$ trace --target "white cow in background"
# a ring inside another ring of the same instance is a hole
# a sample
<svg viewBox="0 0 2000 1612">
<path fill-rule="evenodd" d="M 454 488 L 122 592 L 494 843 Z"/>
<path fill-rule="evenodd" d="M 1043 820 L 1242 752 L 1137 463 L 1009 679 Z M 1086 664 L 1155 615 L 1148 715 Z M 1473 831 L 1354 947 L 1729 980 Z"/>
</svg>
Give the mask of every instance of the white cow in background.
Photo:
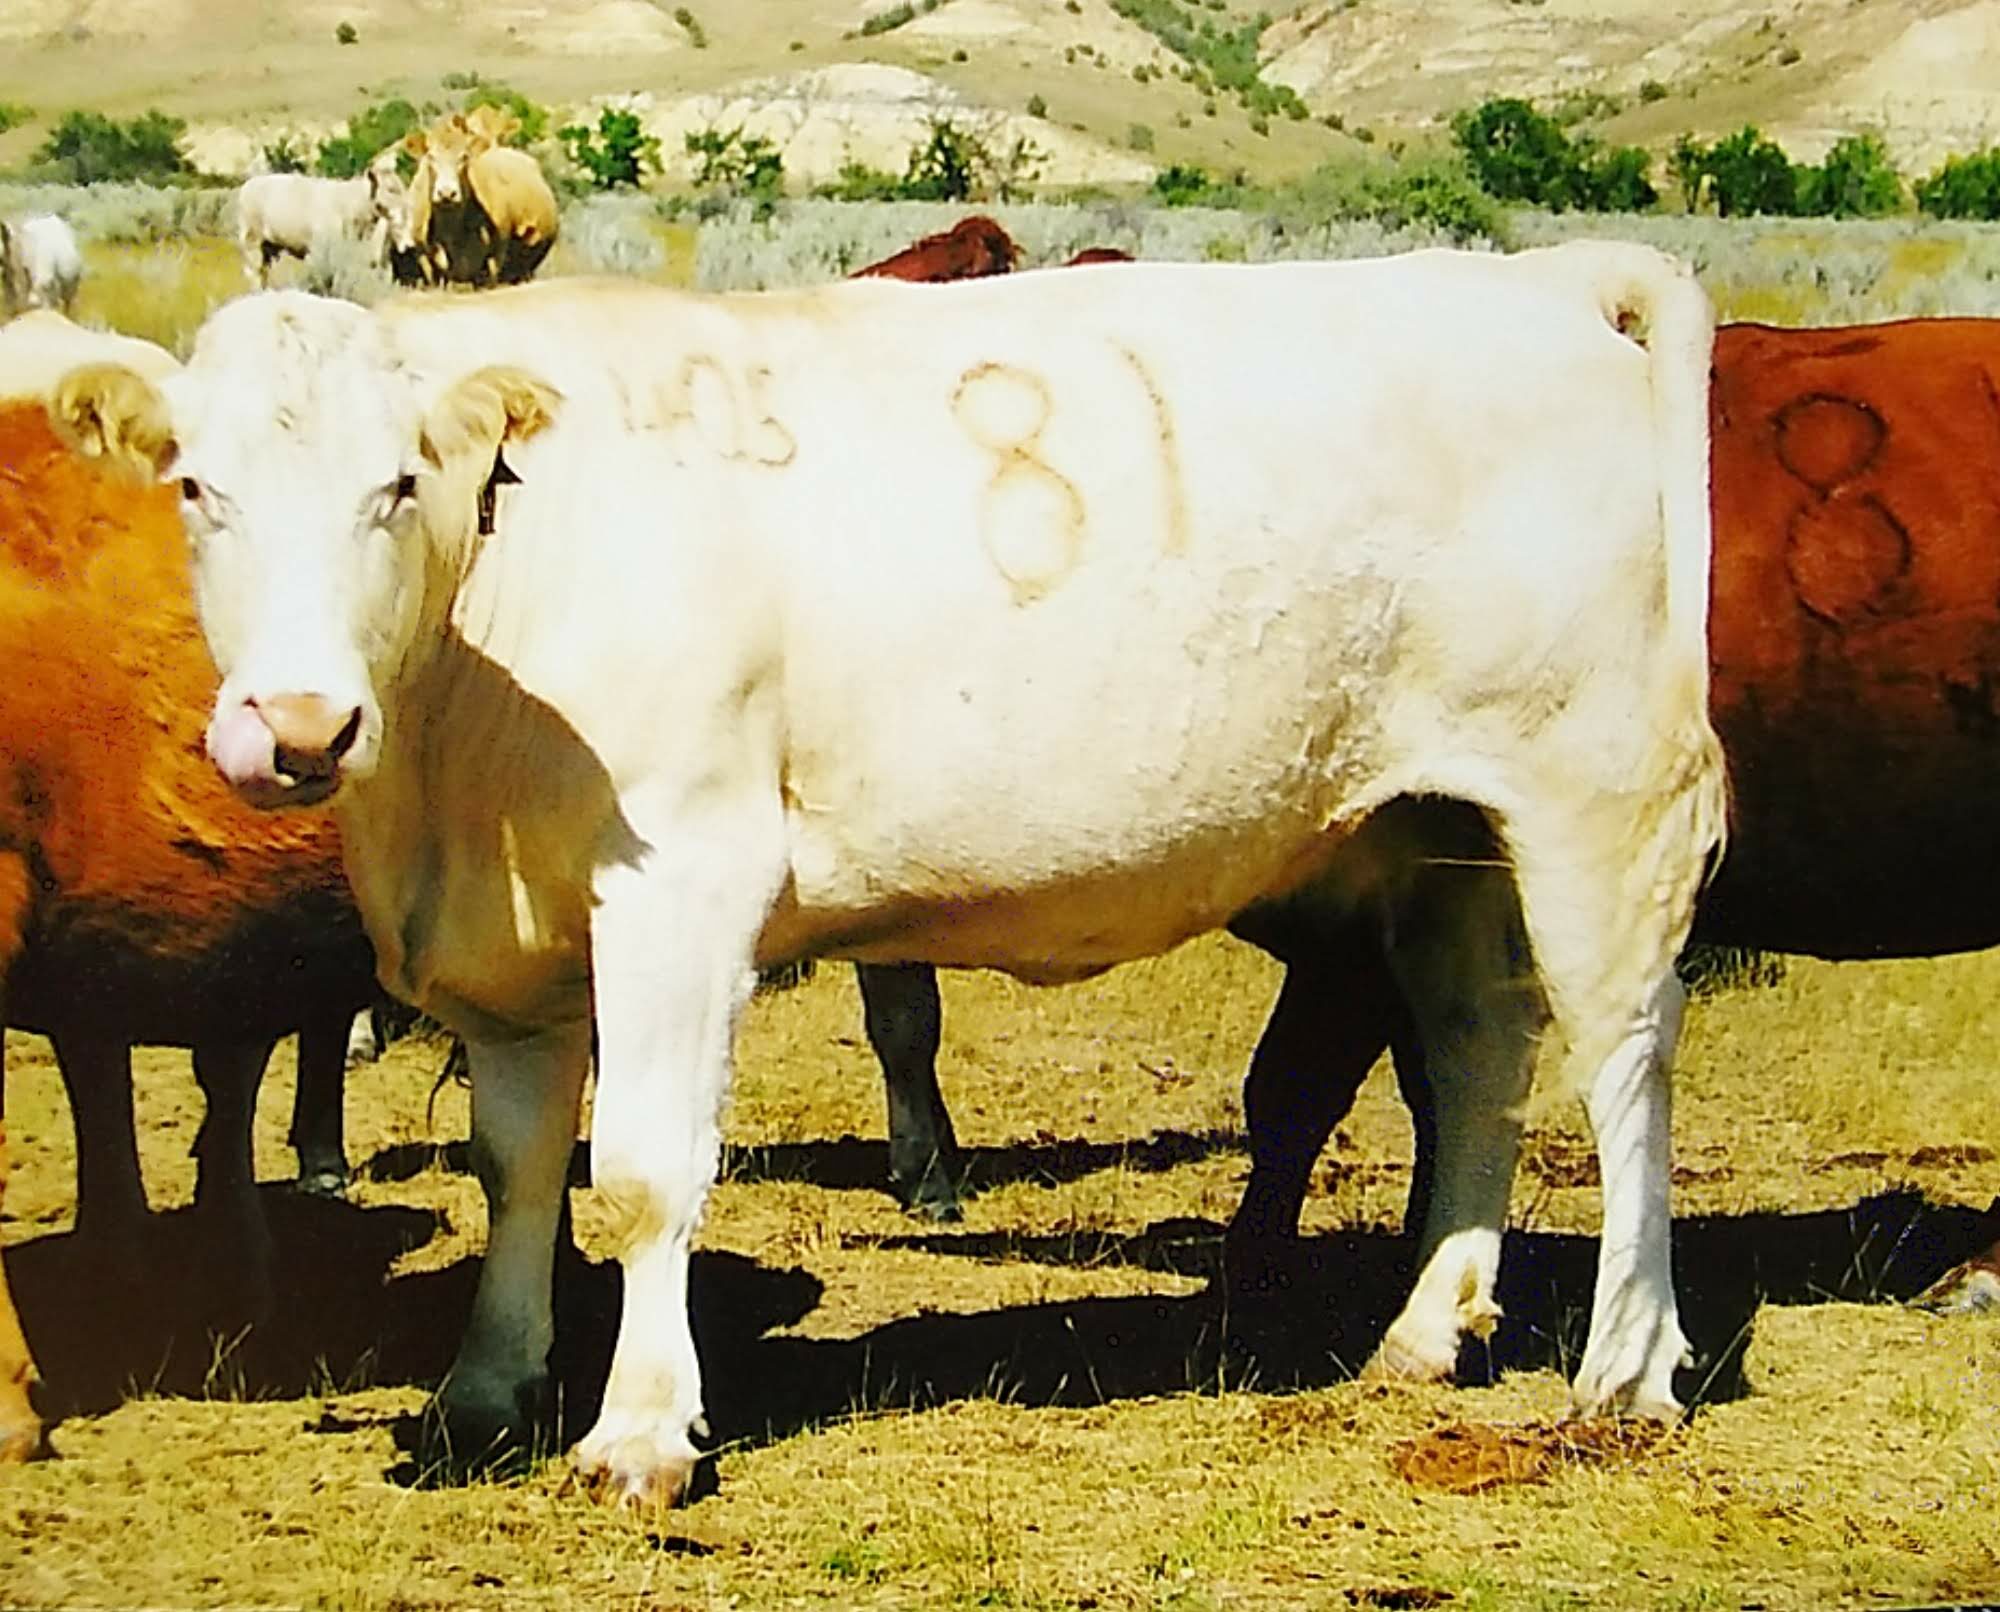
<svg viewBox="0 0 2000 1612">
<path fill-rule="evenodd" d="M 246 276 L 259 286 L 268 285 L 271 266 L 282 255 L 304 258 L 318 245 L 344 238 L 368 242 L 376 222 L 376 205 L 367 177 L 339 180 L 294 173 L 256 175 L 244 181 L 237 195 L 238 233 Z"/>
<path fill-rule="evenodd" d="M 66 315 L 72 312 L 83 274 L 82 256 L 74 232 L 66 221 L 54 214 L 35 214 L 0 221 L 0 317 L 16 315 L 32 309 L 50 309 Z"/>
<path fill-rule="evenodd" d="M 223 680 L 207 743 L 240 792 L 268 806 L 332 800 L 384 982 L 468 1039 L 477 1155 L 494 1218 L 471 1323 L 432 1420 L 459 1461 L 526 1447 L 547 1392 L 552 1246 L 596 1019 L 593 1177 L 621 1226 L 625 1308 L 601 1416 L 576 1453 L 587 1483 L 613 1499 L 675 1498 L 693 1471 L 703 1398 L 686 1305 L 689 1252 L 717 1160 L 734 1025 L 757 968 L 811 955 L 1001 968 L 1035 982 L 1071 980 L 1160 951 L 1279 896 L 1376 920 L 1451 1103 L 1415 1291 L 1382 1345 L 1385 1370 L 1449 1374 L 1462 1331 L 1488 1321 L 1524 1095 L 1545 1028 L 1585 1090 L 1603 1161 L 1607 1216 L 1580 1405 L 1669 1414 L 1683 1342 L 1668 1265 L 1667 1068 L 1680 1011 L 1672 966 L 1725 811 L 1721 754 L 1706 714 L 1708 304 L 1686 271 L 1645 247 L 1581 242 L 1541 252 L 1249 267 L 1153 265 L 916 287 L 874 279 L 788 294 L 703 298 L 630 283 L 578 281 L 372 311 L 288 292 L 232 303 L 203 328 L 187 371 L 152 390 L 104 369 L 70 376 L 55 410 L 82 444 L 177 480 L 194 545 L 198 607 Z"/>
</svg>

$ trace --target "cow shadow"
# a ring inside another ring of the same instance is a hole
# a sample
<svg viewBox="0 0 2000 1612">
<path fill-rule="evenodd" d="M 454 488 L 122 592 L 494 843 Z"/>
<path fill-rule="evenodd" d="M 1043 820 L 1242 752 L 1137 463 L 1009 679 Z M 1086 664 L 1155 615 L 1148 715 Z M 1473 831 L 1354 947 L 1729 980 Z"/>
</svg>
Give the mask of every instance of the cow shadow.
<svg viewBox="0 0 2000 1612">
<path fill-rule="evenodd" d="M 1131 1233 L 1029 1234 L 913 1230 L 858 1240 L 858 1246 L 1088 1269 L 1120 1263 L 1202 1282 L 1197 1292 L 1126 1295 L 897 1318 L 849 1338 L 813 1338 L 785 1332 L 817 1307 L 823 1283 L 811 1272 L 708 1251 L 693 1261 L 693 1306 L 712 1428 L 724 1444 L 760 1444 L 857 1413 L 995 1396 L 1026 1406 L 1077 1406 L 1221 1387 L 1284 1391 L 1343 1382 L 1369 1357 L 1408 1286 L 1413 1245 L 1397 1232 L 1364 1226 L 1301 1239 L 1252 1297 L 1222 1275 L 1222 1225 L 1176 1217 Z M 469 1312 L 479 1261 L 391 1276 L 393 1263 L 436 1231 L 432 1212 L 322 1202 L 270 1187 L 264 1193 L 275 1248 L 273 1301 L 253 1326 L 217 1325 L 215 1243 L 192 1210 L 156 1216 L 130 1248 L 113 1255 L 62 1234 L 9 1249 L 8 1274 L 45 1378 L 40 1402 L 53 1417 L 101 1414 L 136 1390 L 196 1397 L 295 1397 L 373 1385 L 434 1384 L 448 1367 Z M 1686 1218 L 1675 1225 L 1676 1282 L 1698 1365 L 1677 1386 L 1689 1404 L 1720 1402 L 1747 1392 L 1742 1363 L 1760 1304 L 1904 1300 L 2000 1234 L 2000 1201 L 1984 1212 L 1933 1205 L 1905 1190 L 1877 1195 L 1840 1210 Z M 1562 1233 L 1512 1232 L 1505 1243 L 1499 1296 L 1506 1318 L 1461 1358 L 1461 1380 L 1478 1383 L 1518 1368 L 1574 1369 L 1588 1324 L 1596 1240 Z M 569 1251 L 557 1264 L 557 1382 L 564 1444 L 583 1433 L 597 1415 L 620 1313 L 620 1272 Z M 416 1417 L 389 1417 L 404 1449 L 415 1448 Z"/>
<path fill-rule="evenodd" d="M 1059 1185 L 1077 1181 L 1104 1170 L 1121 1167 L 1145 1173 L 1162 1173 L 1222 1153 L 1242 1153 L 1245 1144 L 1240 1130 L 1210 1129 L 1192 1132 L 1164 1130 L 1131 1141 L 1105 1142 L 1049 1136 L 1030 1143 L 960 1148 L 966 1171 L 962 1197 L 1013 1184 Z M 723 1179 L 752 1183 L 777 1182 L 811 1185 L 829 1190 L 875 1192 L 887 1197 L 890 1168 L 888 1142 L 849 1135 L 800 1143 L 726 1144 L 721 1169 Z M 462 1139 L 449 1142 L 406 1142 L 380 1149 L 357 1168 L 356 1175 L 375 1182 L 404 1182 L 432 1167 L 470 1174 L 470 1143 Z M 570 1186 L 590 1185 L 589 1143 L 580 1141 L 572 1156 L 568 1177 Z"/>
</svg>

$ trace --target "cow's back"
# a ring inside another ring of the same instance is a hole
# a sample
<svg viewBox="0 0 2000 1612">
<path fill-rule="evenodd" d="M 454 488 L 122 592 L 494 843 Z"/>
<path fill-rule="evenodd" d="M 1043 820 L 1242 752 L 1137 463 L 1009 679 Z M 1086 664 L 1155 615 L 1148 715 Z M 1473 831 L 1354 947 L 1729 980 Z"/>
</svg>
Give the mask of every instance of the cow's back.
<svg viewBox="0 0 2000 1612">
<path fill-rule="evenodd" d="M 76 1022 L 146 1040 L 186 1042 L 224 1018 L 247 1033 L 286 1034 L 315 1003 L 362 1001 L 373 973 L 370 957 L 348 898 L 331 821 L 316 814 L 261 814 L 235 800 L 204 757 L 201 732 L 216 684 L 189 602 L 185 540 L 170 489 L 129 487 L 72 457 L 57 441 L 38 405 L 0 405 L 0 661 L 9 669 L 0 687 L 0 841 L 36 870 L 23 952 L 7 978 L 7 1022 L 38 1029 Z"/>
<path fill-rule="evenodd" d="M 1715 551 L 1711 621 L 1714 717 L 1732 763 L 1733 847 L 1703 911 L 1704 933 L 1771 948 L 1833 956 L 1948 952 L 2000 942 L 2000 911 L 1990 893 L 2000 874 L 2000 321 L 1940 320 L 1819 331 L 1727 326 L 1718 335 L 1712 402 Z"/>
<path fill-rule="evenodd" d="M 1532 749 L 1582 745 L 1626 777 L 1646 775 L 1669 661 L 1679 702 L 1700 685 L 1699 622 L 1670 646 L 1658 481 L 1577 467 L 1659 463 L 1649 356 L 1619 332 L 1586 278 L 1600 256 L 1570 252 L 1532 262 L 1426 254 L 1386 263 L 1042 273 L 920 289 L 869 279 L 790 298 L 698 299 L 597 284 L 522 289 L 465 309 L 411 307 L 398 341 L 528 365 L 566 394 L 558 429 L 509 454 L 508 530 L 461 599 L 461 630 L 577 728 L 613 778 L 645 776 L 660 743 L 657 716 L 624 696 L 629 687 L 672 687 L 695 708 L 782 665 L 783 789 L 797 824 L 792 900 L 766 937 L 770 956 L 811 948 L 867 957 L 885 912 L 952 907 L 954 935 L 932 950 L 893 940 L 896 955 L 1035 971 L 1050 956 L 1081 967 L 1160 949 L 1310 874 L 1326 832 L 1405 792 L 1497 800 Z"/>
</svg>

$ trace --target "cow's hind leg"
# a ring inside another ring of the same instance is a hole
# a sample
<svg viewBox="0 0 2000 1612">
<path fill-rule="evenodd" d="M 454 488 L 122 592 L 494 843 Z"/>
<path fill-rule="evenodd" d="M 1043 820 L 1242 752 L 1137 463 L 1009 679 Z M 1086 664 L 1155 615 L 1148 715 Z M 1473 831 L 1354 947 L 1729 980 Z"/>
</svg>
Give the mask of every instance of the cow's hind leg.
<svg viewBox="0 0 2000 1612">
<path fill-rule="evenodd" d="M 1546 989 L 1564 1031 L 1567 1069 L 1579 1074 L 1599 1153 L 1605 1209 L 1590 1336 L 1572 1393 L 1582 1413 L 1616 1412 L 1673 1418 L 1680 1408 L 1672 1390 L 1672 1372 L 1689 1357 L 1670 1273 L 1670 1071 L 1684 998 L 1672 965 L 1687 933 L 1703 865 L 1720 832 L 1722 809 L 1719 774 L 1701 769 L 1695 756 L 1676 776 L 1600 800 L 1593 814 L 1562 809 L 1507 824 L 1508 848 L 1521 884 L 1523 910 Z"/>
<path fill-rule="evenodd" d="M 1500 1314 L 1494 1297 L 1500 1246 L 1520 1142 L 1521 1112 L 1546 1011 L 1535 981 L 1512 879 L 1489 859 L 1443 860 L 1419 873 L 1389 905 L 1387 929 L 1390 962 L 1412 1014 L 1430 1078 L 1435 1118 L 1435 1161 L 1412 1295 L 1385 1335 L 1370 1370 L 1392 1376 L 1432 1379 L 1452 1375 L 1464 1332 L 1488 1333 Z"/>
<path fill-rule="evenodd" d="M 1252 1057 L 1243 1088 L 1252 1165 L 1250 1177 L 1225 1239 L 1225 1264 L 1233 1294 L 1254 1300 L 1282 1284 L 1283 1252 L 1294 1237 L 1315 1164 L 1338 1122 L 1349 1110 L 1364 1079 L 1406 1015 L 1375 925 L 1362 919 L 1329 917 L 1310 945 L 1289 945 L 1277 952 L 1288 964 L 1281 990 Z"/>
<path fill-rule="evenodd" d="M 575 1453 L 580 1474 L 592 1492 L 611 1503 L 671 1503 L 685 1494 L 699 1456 L 691 1436 L 705 1427 L 700 1376 L 688 1311 L 687 1282 L 692 1239 L 719 1161 L 719 1111 L 727 1088 L 735 1020 L 752 987 L 754 942 L 784 875 L 784 824 L 775 807 L 719 801 L 705 810 L 653 822 L 628 807 L 633 826 L 652 847 L 643 864 L 617 863 L 599 873 L 592 922 L 593 970 L 599 1037 L 599 1063 L 592 1132 L 592 1180 L 622 1227 L 623 1313 L 601 1415 Z"/>
<path fill-rule="evenodd" d="M 300 1027 L 296 1087 L 288 1139 L 296 1154 L 299 1190 L 309 1195 L 338 1198 L 348 1182 L 348 1167 L 344 1149 L 344 1084 L 355 1016 L 341 1011 L 315 1014 Z"/>
<path fill-rule="evenodd" d="M 31 1389 L 37 1374 L 6 1280 L 4 1262 L 0 1260 L 0 1465 L 28 1460 L 41 1449 L 42 1435 L 39 1419 L 31 1403 Z M 7 1161 L 4 1123 L 0 1125 L 0 1201 L 4 1200 Z"/>
<path fill-rule="evenodd" d="M 963 1165 L 950 1116 L 939 1087 L 935 1062 L 941 1038 L 941 1007 L 935 971 L 927 965 L 861 965 L 856 966 L 867 1036 L 883 1071 L 888 1115 L 891 1190 L 906 1207 L 940 1221 L 960 1219 Z"/>
</svg>

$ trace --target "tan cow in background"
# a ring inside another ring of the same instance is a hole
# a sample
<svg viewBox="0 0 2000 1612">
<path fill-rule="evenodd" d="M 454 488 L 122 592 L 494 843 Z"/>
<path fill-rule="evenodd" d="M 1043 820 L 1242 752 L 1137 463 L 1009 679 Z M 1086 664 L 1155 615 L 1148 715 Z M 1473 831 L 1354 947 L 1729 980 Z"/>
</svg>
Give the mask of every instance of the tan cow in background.
<svg viewBox="0 0 2000 1612">
<path fill-rule="evenodd" d="M 404 283 L 492 285 L 518 283 L 531 277 L 552 248 L 559 231 L 559 205 L 536 159 L 503 142 L 519 131 L 519 120 L 498 107 L 479 107 L 466 114 L 454 114 L 408 136 L 396 149 L 416 158 L 416 170 L 406 186 L 388 169 L 373 179 L 388 238 L 384 249 L 393 274 Z"/>
</svg>

